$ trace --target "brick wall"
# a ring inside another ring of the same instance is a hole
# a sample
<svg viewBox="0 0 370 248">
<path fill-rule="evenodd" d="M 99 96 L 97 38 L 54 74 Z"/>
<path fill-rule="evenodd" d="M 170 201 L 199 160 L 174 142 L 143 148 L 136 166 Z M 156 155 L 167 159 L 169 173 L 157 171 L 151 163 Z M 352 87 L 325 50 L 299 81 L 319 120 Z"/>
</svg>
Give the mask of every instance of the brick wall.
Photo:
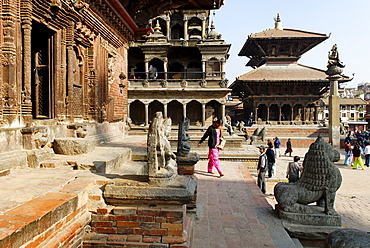
<svg viewBox="0 0 370 248">
<path fill-rule="evenodd" d="M 149 207 L 141 206 L 121 207 L 101 208 L 97 210 L 97 213 L 92 215 L 91 227 L 91 231 L 85 234 L 83 248 L 122 246 L 128 247 L 185 248 L 190 247 L 191 227 L 191 217 L 186 216 L 186 205 L 177 207 Z"/>
<path fill-rule="evenodd" d="M 86 205 L 86 201 L 82 206 L 77 195 L 64 193 L 48 193 L 45 195 L 37 198 L 23 204 L 0 215 L 0 224 L 1 228 L 0 235 L 0 247 L 16 248 L 21 247 L 29 248 L 34 247 L 78 247 L 82 242 L 82 237 L 84 232 L 84 228 L 89 221 L 91 215 L 88 211 Z"/>
</svg>

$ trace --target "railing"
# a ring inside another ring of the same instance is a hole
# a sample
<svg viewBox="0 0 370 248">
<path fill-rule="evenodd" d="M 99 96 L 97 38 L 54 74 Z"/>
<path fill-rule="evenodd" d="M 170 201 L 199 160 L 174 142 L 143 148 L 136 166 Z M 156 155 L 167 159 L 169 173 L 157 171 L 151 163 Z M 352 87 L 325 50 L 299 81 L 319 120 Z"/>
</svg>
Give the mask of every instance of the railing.
<svg viewBox="0 0 370 248">
<path fill-rule="evenodd" d="M 129 76 L 129 80 L 132 79 L 177 79 L 175 80 L 184 79 L 209 79 L 207 78 L 214 79 L 212 78 L 224 79 L 225 75 L 225 72 L 159 72 L 155 73 L 151 72 L 136 72 L 135 70 L 135 74 Z"/>
</svg>

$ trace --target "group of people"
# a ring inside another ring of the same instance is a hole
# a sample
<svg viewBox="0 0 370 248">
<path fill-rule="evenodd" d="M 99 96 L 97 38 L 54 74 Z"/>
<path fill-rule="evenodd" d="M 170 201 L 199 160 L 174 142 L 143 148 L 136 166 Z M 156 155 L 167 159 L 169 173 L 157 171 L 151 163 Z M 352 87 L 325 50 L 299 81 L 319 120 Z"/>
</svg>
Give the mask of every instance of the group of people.
<svg viewBox="0 0 370 248">
<path fill-rule="evenodd" d="M 220 166 L 219 155 L 220 152 L 223 148 L 223 138 L 224 134 L 222 126 L 223 122 L 222 120 L 217 118 L 213 120 L 212 125 L 208 127 L 198 144 L 198 148 L 208 137 L 208 145 L 209 149 L 208 154 L 208 158 L 207 173 L 214 174 L 213 170 L 216 169 L 219 174 L 220 178 L 224 176 Z M 276 137 L 273 144 L 270 139 L 267 142 L 267 149 L 263 146 L 259 147 L 260 154 L 257 169 L 258 173 L 258 177 L 257 184 L 261 189 L 262 193 L 266 194 L 266 182 L 265 180 L 267 171 L 267 177 L 271 178 L 274 174 L 275 163 L 277 158 L 281 156 L 280 148 L 281 146 L 281 142 L 278 137 Z M 301 158 L 298 156 L 294 156 L 293 161 L 288 164 L 286 177 L 287 176 L 289 182 L 296 182 L 299 178 L 300 174 L 302 171 L 302 166 L 298 162 Z M 287 147 L 285 151 L 285 155 L 287 154 L 291 155 L 293 151 L 291 141 L 289 138 L 287 142 Z"/>
<path fill-rule="evenodd" d="M 263 194 L 267 193 L 266 192 L 266 182 L 265 180 L 267 171 L 267 177 L 270 178 L 275 174 L 275 168 L 276 158 L 281 157 L 281 152 L 280 150 L 281 142 L 277 136 L 274 140 L 273 144 L 271 140 L 267 140 L 267 149 L 263 146 L 259 146 L 260 155 L 257 168 L 258 176 L 257 183 Z M 293 161 L 288 164 L 286 176 L 289 182 L 294 182 L 298 181 L 300 174 L 302 171 L 302 166 L 298 162 L 301 158 L 298 156 L 294 156 Z M 284 155 L 289 154 L 289 156 L 292 156 L 293 149 L 292 148 L 291 139 L 289 138 L 286 144 L 286 149 Z"/>
<path fill-rule="evenodd" d="M 345 152 L 345 156 L 344 165 L 348 165 L 352 166 L 353 169 L 357 169 L 360 166 L 364 171 L 364 164 L 362 159 L 362 155 L 364 155 L 365 159 L 365 164 L 368 168 L 370 164 L 370 141 L 369 141 L 365 143 L 365 147 L 362 147 L 359 141 L 353 141 L 349 139 L 348 140 L 346 137 L 344 146 Z"/>
</svg>

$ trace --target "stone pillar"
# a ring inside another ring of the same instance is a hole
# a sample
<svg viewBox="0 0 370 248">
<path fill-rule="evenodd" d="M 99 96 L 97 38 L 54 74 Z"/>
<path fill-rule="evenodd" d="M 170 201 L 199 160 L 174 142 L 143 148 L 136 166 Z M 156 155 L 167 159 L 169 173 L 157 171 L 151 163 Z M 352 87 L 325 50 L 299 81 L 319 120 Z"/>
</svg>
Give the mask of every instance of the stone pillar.
<svg viewBox="0 0 370 248">
<path fill-rule="evenodd" d="M 281 110 L 281 106 L 278 106 L 279 110 L 279 115 L 278 119 L 280 123 L 282 121 L 281 118 L 282 111 Z"/>
<path fill-rule="evenodd" d="M 315 119 L 313 120 L 317 122 L 319 120 L 318 117 L 319 110 L 319 106 L 315 106 L 315 118 L 314 116 Z"/>
<path fill-rule="evenodd" d="M 254 115 L 255 117 L 254 118 L 255 120 L 253 121 L 257 122 L 258 120 L 258 107 L 255 107 L 255 111 Z"/>
<path fill-rule="evenodd" d="M 164 103 L 163 105 L 164 109 L 164 113 L 163 114 L 164 118 L 167 118 L 167 115 L 168 103 Z"/>
<path fill-rule="evenodd" d="M 149 77 L 149 60 L 145 59 L 144 61 L 145 65 L 145 76 L 147 80 Z"/>
<path fill-rule="evenodd" d="M 340 148 L 340 108 L 339 103 L 338 84 L 338 80 L 342 78 L 341 74 L 343 70 L 344 65 L 340 62 L 339 57 L 337 50 L 337 46 L 335 44 L 329 53 L 328 58 L 329 58 L 327 68 L 326 74 L 328 75 L 327 79 L 329 79 L 330 83 L 329 107 L 329 141 L 332 145 L 334 149 L 339 150 Z"/>
<path fill-rule="evenodd" d="M 183 21 L 184 19 L 184 40 L 188 40 L 188 17 L 186 16 L 185 15 Z"/>
<path fill-rule="evenodd" d="M 187 116 L 186 113 L 187 107 L 187 103 L 183 103 L 183 115 L 186 116 Z"/>
<path fill-rule="evenodd" d="M 225 102 L 221 103 L 221 117 L 220 115 L 221 120 L 223 120 L 226 114 L 225 107 L 225 103 L 223 103 Z"/>
<path fill-rule="evenodd" d="M 220 71 L 221 75 L 220 75 L 222 80 L 223 79 L 225 78 L 224 74 L 225 70 L 224 72 L 224 66 L 225 64 L 221 59 L 220 64 Z"/>
<path fill-rule="evenodd" d="M 205 18 L 203 19 L 202 20 L 202 28 L 201 33 L 202 31 L 202 39 L 205 39 L 206 33 L 206 22 Z"/>
<path fill-rule="evenodd" d="M 164 79 L 167 79 L 168 77 L 167 73 L 168 71 L 168 62 L 166 59 L 164 62 Z"/>
<path fill-rule="evenodd" d="M 337 80 L 333 80 L 329 78 L 330 82 L 330 86 L 329 107 L 329 142 L 332 144 L 333 148 L 339 150 L 340 148 L 340 116 L 339 101 L 338 86 L 338 82 Z"/>
<path fill-rule="evenodd" d="M 294 121 L 294 106 L 291 106 L 291 118 L 290 116 L 291 121 Z"/>
<path fill-rule="evenodd" d="M 206 76 L 206 60 L 202 60 L 202 78 L 205 78 Z"/>
<path fill-rule="evenodd" d="M 270 118 L 270 106 L 267 106 L 267 115 L 266 122 L 269 122 Z"/>
<path fill-rule="evenodd" d="M 204 103 L 202 103 L 202 126 L 205 126 L 205 115 L 206 113 L 205 114 L 206 110 L 205 112 L 206 104 Z"/>
<path fill-rule="evenodd" d="M 167 39 L 172 39 L 171 35 L 170 26 L 170 19 L 167 19 L 166 22 L 166 31 L 167 29 L 166 36 L 169 38 Z"/>
<path fill-rule="evenodd" d="M 145 104 L 145 126 L 148 126 L 149 124 L 149 104 Z"/>
<path fill-rule="evenodd" d="M 130 108 L 131 102 L 129 102 L 127 108 L 127 115 L 130 119 L 131 118 L 130 115 Z"/>
</svg>

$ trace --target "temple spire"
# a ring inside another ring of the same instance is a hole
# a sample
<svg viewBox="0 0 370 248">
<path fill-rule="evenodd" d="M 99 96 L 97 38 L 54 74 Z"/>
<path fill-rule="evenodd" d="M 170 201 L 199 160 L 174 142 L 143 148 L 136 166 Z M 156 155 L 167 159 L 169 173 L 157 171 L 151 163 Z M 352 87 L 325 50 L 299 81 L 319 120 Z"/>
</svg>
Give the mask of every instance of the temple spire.
<svg viewBox="0 0 370 248">
<path fill-rule="evenodd" d="M 276 18 L 275 19 L 275 29 L 278 30 L 283 30 L 282 24 L 280 16 L 280 14 L 278 13 Z"/>
</svg>

